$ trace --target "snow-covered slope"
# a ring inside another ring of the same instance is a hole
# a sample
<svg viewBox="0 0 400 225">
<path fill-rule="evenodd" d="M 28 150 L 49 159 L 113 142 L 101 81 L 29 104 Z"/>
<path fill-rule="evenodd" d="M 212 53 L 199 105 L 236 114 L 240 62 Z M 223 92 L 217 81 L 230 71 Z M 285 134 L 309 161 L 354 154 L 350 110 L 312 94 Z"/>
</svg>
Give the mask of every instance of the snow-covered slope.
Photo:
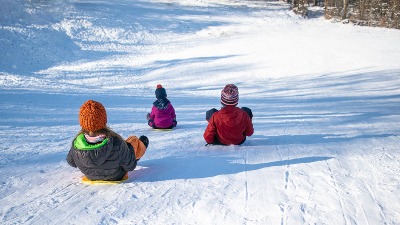
<svg viewBox="0 0 400 225">
<path fill-rule="evenodd" d="M 400 78 L 400 31 L 332 23 L 321 18 L 318 7 L 309 19 L 300 18 L 289 11 L 285 3 L 268 1 L 190 0 L 92 1 L 70 0 L 43 1 L 1 0 L 0 17 L 0 224 L 360 224 L 400 224 Z M 109 126 L 124 137 L 131 135 L 148 135 L 151 146 L 127 182 L 117 185 L 88 186 L 80 183 L 81 172 L 67 165 L 65 158 L 74 136 L 79 130 L 78 111 L 83 102 L 89 99 L 101 101 L 107 109 Z M 235 83 L 240 89 L 240 105 L 253 109 L 255 133 L 243 146 L 206 146 L 202 136 L 206 126 L 205 111 L 213 107 L 218 108 L 220 91 L 226 83 Z M 171 132 L 154 132 L 146 125 L 145 117 L 154 99 L 154 89 L 158 83 L 163 84 L 177 112 L 178 128 Z"/>
</svg>

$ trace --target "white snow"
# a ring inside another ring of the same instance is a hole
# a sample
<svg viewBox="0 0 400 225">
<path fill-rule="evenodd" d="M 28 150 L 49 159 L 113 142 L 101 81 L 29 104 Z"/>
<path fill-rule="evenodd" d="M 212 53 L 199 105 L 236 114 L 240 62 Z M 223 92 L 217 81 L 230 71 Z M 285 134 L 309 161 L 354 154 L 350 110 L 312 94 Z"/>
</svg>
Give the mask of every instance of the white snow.
<svg viewBox="0 0 400 225">
<path fill-rule="evenodd" d="M 361 27 L 324 20 L 320 8 L 313 8 L 312 18 L 306 19 L 294 15 L 285 3 L 272 1 L 206 0 L 90 0 L 0 0 L 0 224 L 263 224 L 376 224 L 399 225 L 400 219 L 400 30 Z M 148 150 L 127 182 L 117 185 L 86 185 L 81 183 L 82 172 L 67 165 L 65 158 L 74 137 L 79 130 L 78 111 L 83 102 L 89 99 L 101 101 L 107 109 L 109 126 L 124 137 L 131 135 L 147 135 L 151 141 Z M 253 109 L 255 133 L 241 146 L 206 146 L 202 136 L 206 126 L 205 112 L 212 107 L 218 108 L 220 91 L 227 82 L 239 86 L 240 105 Z M 154 100 L 154 89 L 158 83 L 163 84 L 177 112 L 178 128 L 171 132 L 155 132 L 147 126 L 145 116 Z"/>
</svg>

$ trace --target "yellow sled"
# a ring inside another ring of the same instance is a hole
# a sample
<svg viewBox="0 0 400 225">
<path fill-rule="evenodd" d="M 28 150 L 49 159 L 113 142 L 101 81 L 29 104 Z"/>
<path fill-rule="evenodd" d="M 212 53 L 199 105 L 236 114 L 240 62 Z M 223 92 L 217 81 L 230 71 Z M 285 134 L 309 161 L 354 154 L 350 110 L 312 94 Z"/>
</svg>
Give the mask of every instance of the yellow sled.
<svg viewBox="0 0 400 225">
<path fill-rule="evenodd" d="M 172 128 L 151 128 L 152 130 L 157 131 L 171 131 L 174 129 Z"/>
<path fill-rule="evenodd" d="M 85 184 L 119 184 L 125 182 L 128 178 L 128 173 L 126 173 L 122 180 L 113 181 L 101 180 L 90 180 L 85 176 L 82 177 L 81 182 Z"/>
</svg>

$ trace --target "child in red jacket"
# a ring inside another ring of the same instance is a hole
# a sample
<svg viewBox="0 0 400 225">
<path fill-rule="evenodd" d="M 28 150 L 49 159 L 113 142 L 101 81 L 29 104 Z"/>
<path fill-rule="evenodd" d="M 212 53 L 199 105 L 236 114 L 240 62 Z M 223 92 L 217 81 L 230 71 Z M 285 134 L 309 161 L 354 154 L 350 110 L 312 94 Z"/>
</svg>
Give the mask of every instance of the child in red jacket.
<svg viewBox="0 0 400 225">
<path fill-rule="evenodd" d="M 239 145 L 245 142 L 247 136 L 251 136 L 254 132 L 252 121 L 252 112 L 249 108 L 245 107 L 240 108 L 236 107 L 239 99 L 239 94 L 237 86 L 233 84 L 227 84 L 221 92 L 221 101 L 222 107 L 219 111 L 214 108 L 206 112 L 206 117 L 208 124 L 203 136 L 207 144 L 232 145 Z"/>
</svg>

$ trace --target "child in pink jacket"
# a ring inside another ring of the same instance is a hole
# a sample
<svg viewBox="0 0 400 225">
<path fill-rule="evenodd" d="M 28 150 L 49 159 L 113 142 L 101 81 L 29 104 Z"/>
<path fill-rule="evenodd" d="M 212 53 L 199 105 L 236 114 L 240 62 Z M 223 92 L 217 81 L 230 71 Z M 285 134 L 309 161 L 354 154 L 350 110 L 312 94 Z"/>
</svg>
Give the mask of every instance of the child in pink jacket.
<svg viewBox="0 0 400 225">
<path fill-rule="evenodd" d="M 148 125 L 153 128 L 156 129 L 164 129 L 168 128 L 171 129 L 177 125 L 176 116 L 174 108 L 171 103 L 167 98 L 166 90 L 163 88 L 161 84 L 158 84 L 156 89 L 155 91 L 155 95 L 157 99 L 153 104 L 151 112 L 147 114 Z"/>
</svg>

